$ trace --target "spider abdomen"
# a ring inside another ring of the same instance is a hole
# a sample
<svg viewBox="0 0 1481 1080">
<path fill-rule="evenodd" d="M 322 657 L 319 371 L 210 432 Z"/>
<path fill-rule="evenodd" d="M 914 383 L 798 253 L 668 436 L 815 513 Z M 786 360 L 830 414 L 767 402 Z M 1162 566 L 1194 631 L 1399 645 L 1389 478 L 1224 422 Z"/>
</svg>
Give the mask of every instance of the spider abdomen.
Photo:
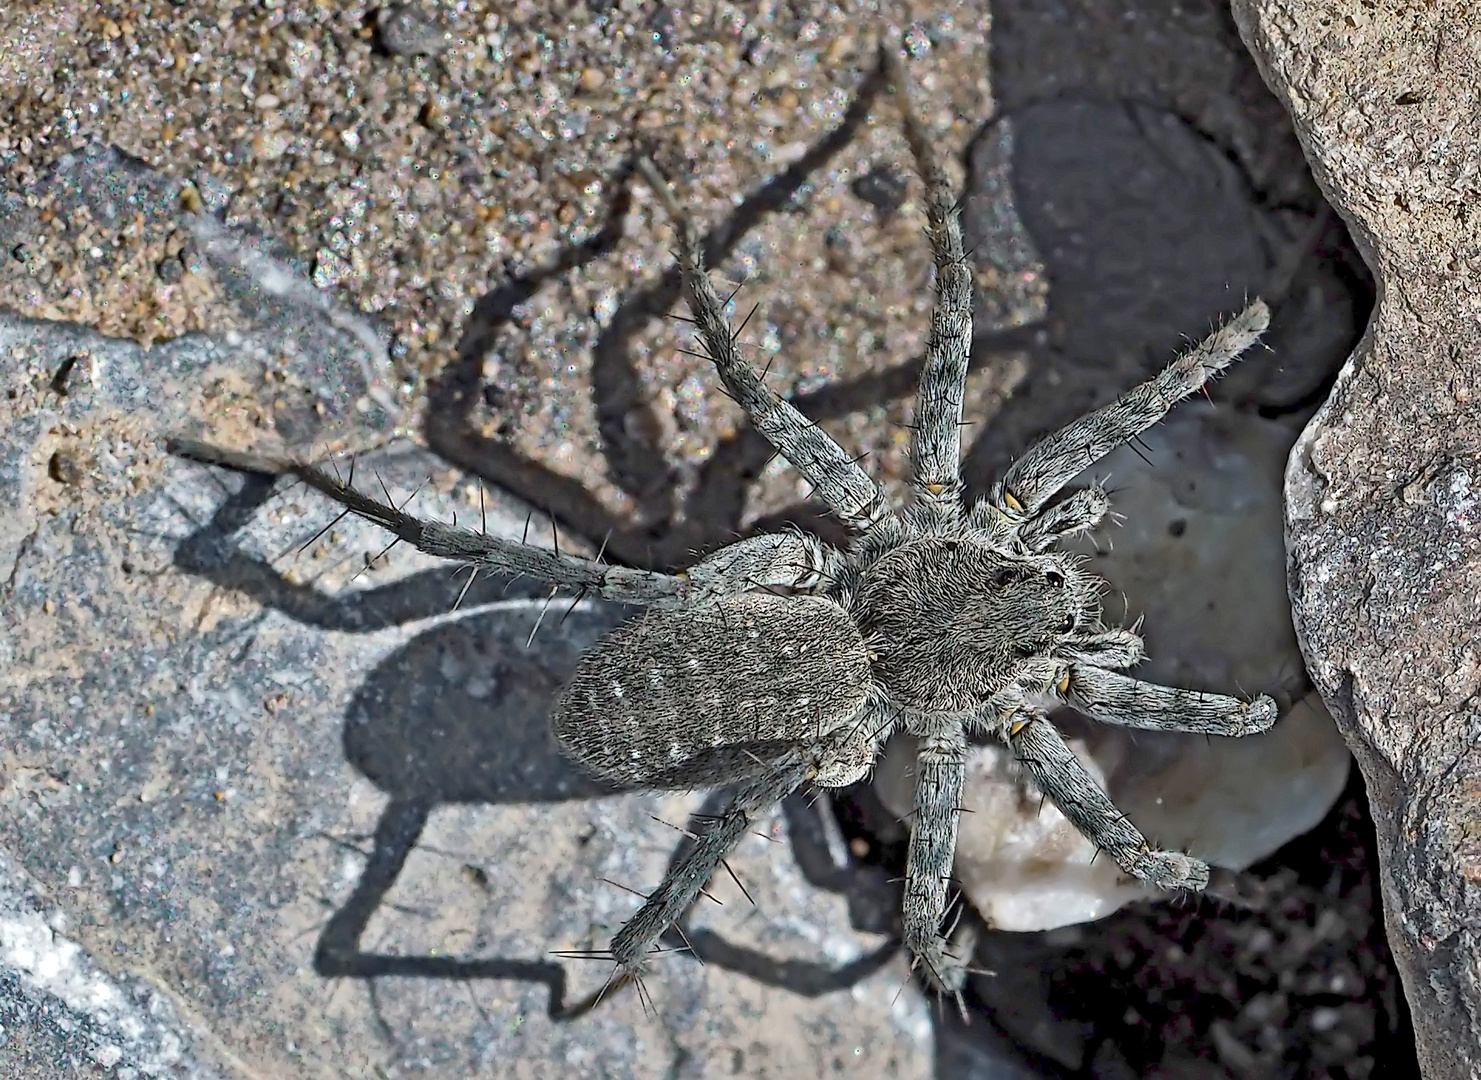
<svg viewBox="0 0 1481 1080">
<path fill-rule="evenodd" d="M 861 634 L 845 610 L 831 600 L 815 596 L 745 593 L 694 609 L 652 612 L 618 628 L 584 656 L 551 713 L 552 732 L 565 754 L 596 776 L 627 787 L 684 788 L 722 784 L 763 770 L 768 762 L 794 746 L 810 744 L 857 716 L 870 687 L 868 657 Z"/>
</svg>

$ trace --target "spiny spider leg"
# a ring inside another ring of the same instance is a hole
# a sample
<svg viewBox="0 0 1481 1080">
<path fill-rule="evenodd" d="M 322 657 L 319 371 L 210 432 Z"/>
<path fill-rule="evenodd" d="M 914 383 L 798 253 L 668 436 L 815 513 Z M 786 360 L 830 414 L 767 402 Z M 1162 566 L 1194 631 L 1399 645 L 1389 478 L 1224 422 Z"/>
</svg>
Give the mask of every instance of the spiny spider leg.
<svg viewBox="0 0 1481 1080">
<path fill-rule="evenodd" d="M 953 518 L 959 510 L 961 490 L 959 466 L 961 420 L 972 334 L 972 273 L 965 254 L 959 207 L 927 133 L 911 103 L 908 78 L 897 48 L 881 45 L 881 58 L 901 114 L 903 131 L 926 189 L 927 236 L 930 241 L 936 274 L 936 295 L 923 369 L 918 386 L 912 442 L 912 481 L 919 501 L 942 508 Z"/>
<path fill-rule="evenodd" d="M 1056 649 L 1056 656 L 1061 656 L 1075 664 L 1107 669 L 1123 669 L 1133 667 L 1145 658 L 1144 642 L 1134 629 L 1116 628 L 1077 636 L 1066 641 Z M 1057 672 L 1055 682 L 1063 678 L 1064 672 Z"/>
<path fill-rule="evenodd" d="M 727 391 L 746 412 L 754 428 L 813 486 L 817 495 L 847 526 L 863 531 L 891 512 L 880 491 L 858 462 L 798 410 L 767 387 L 739 352 L 722 302 L 705 270 L 699 233 L 678 205 L 667 183 L 650 160 L 641 159 L 637 166 L 669 214 L 679 235 L 679 257 L 688 302 L 702 342 Z"/>
<path fill-rule="evenodd" d="M 961 723 L 950 722 L 919 738 L 916 768 L 915 811 L 912 820 L 902 912 L 904 941 L 911 954 L 919 960 L 932 984 L 945 993 L 955 995 L 961 991 L 969 958 L 952 957 L 941 928 L 947 905 L 947 888 L 952 871 L 965 777 L 968 746 Z"/>
<path fill-rule="evenodd" d="M 820 788 L 843 788 L 864 779 L 873 769 L 882 747 L 896 727 L 898 716 L 888 705 L 879 701 L 871 700 L 866 702 L 854 719 L 833 737 L 833 749 L 818 765 L 818 772 L 811 780 Z"/>
<path fill-rule="evenodd" d="M 1110 507 L 1109 498 L 1101 485 L 1097 483 L 1089 487 L 1075 492 L 1063 500 L 1045 509 L 1020 527 L 1019 537 L 1031 551 L 1042 552 L 1071 537 L 1091 531 L 1103 520 Z"/>
<path fill-rule="evenodd" d="M 1211 734 L 1236 737 L 1263 732 L 1275 722 L 1278 707 L 1268 695 L 1261 695 L 1249 703 L 1227 696 L 1153 684 L 1092 666 L 1075 665 L 1068 674 L 1061 695 L 1068 703 L 1101 723 L 1131 728 Z"/>
<path fill-rule="evenodd" d="M 1208 865 L 1181 853 L 1151 849 L 1143 835 L 1113 803 L 1078 760 L 1048 719 L 1026 708 L 1020 711 L 1011 723 L 1009 741 L 1012 749 L 1040 790 L 1086 838 L 1107 854 L 1129 875 L 1158 887 L 1200 890 L 1208 884 Z"/>
<path fill-rule="evenodd" d="M 1201 389 L 1209 378 L 1221 371 L 1257 342 L 1269 323 L 1269 308 L 1257 299 L 1236 316 L 1151 379 L 1128 391 L 1115 401 L 1075 421 L 1029 448 L 1007 471 L 1005 477 L 994 486 L 990 501 L 1000 510 L 1020 520 L 1034 517 L 1066 483 L 1112 450 L 1162 419 L 1174 404 Z"/>
<path fill-rule="evenodd" d="M 806 779 L 812 765 L 803 751 L 793 751 L 774 763 L 772 768 L 740 788 L 726 810 L 711 821 L 636 913 L 620 929 L 611 942 L 612 955 L 622 973 L 635 973 L 642 968 L 652 947 L 669 926 L 677 923 L 702 891 L 729 851 L 742 839 L 762 813 L 797 790 Z"/>
<path fill-rule="evenodd" d="M 680 607 L 766 586 L 809 589 L 832 573 L 842 556 L 815 538 L 799 532 L 758 535 L 720 549 L 678 576 L 605 564 L 463 528 L 424 520 L 367 496 L 312 465 L 256 454 L 229 451 L 191 440 L 169 440 L 169 452 L 201 462 L 259 474 L 295 476 L 358 515 L 381 526 L 423 552 L 509 576 L 525 575 L 554 586 L 590 592 L 612 601 L 662 608 Z"/>
</svg>

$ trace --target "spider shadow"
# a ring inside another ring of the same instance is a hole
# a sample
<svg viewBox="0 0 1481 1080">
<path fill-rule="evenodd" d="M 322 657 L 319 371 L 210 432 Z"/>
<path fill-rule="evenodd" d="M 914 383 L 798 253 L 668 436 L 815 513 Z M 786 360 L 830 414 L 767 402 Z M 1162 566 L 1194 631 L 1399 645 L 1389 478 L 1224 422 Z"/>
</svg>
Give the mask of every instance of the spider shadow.
<svg viewBox="0 0 1481 1080">
<path fill-rule="evenodd" d="M 474 305 L 455 355 L 430 386 L 423 430 L 428 446 L 443 458 L 510 491 L 530 498 L 563 524 L 588 537 L 605 537 L 605 551 L 614 561 L 654 569 L 674 569 L 742 535 L 793 524 L 838 545 L 847 542 L 841 524 L 815 502 L 801 502 L 740 528 L 748 489 L 777 453 L 748 423 L 720 441 L 700 469 L 696 484 L 681 485 L 662 448 L 648 437 L 664 425 L 635 419 L 654 408 L 641 393 L 643 380 L 633 360 L 632 339 L 651 318 L 667 316 L 681 307 L 682 285 L 677 265 L 623 298 L 593 347 L 591 378 L 599 439 L 610 478 L 632 501 L 634 509 L 625 519 L 615 518 L 580 482 L 523 457 L 507 444 L 483 434 L 473 417 L 483 390 L 483 361 L 503 328 L 515 321 L 516 310 L 546 283 L 615 252 L 632 199 L 633 160 L 611 177 L 612 196 L 604 225 L 586 241 L 566 247 L 548 263 L 491 290 Z M 884 88 L 878 72 L 865 75 L 838 124 L 790 165 L 763 183 L 701 239 L 707 267 L 721 266 L 747 234 L 771 216 L 793 210 L 811 178 L 851 143 Z M 790 402 L 815 423 L 839 418 L 913 395 L 925 358 L 917 356 L 861 377 L 792 396 Z M 979 368 L 1014 350 L 1033 349 L 1037 336 L 1032 327 L 1016 327 L 979 337 L 972 367 Z M 683 505 L 675 503 L 673 492 L 688 488 Z"/>
</svg>

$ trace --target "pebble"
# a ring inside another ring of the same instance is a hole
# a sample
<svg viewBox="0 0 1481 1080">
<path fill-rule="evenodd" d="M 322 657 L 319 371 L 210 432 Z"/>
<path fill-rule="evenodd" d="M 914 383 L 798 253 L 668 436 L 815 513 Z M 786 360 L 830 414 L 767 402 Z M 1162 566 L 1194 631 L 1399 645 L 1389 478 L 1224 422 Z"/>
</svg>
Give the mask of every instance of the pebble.
<svg viewBox="0 0 1481 1080">
<path fill-rule="evenodd" d="M 407 5 L 394 5 L 378 10 L 376 24 L 377 40 L 386 51 L 395 56 L 407 57 L 419 55 L 433 56 L 445 51 L 451 43 L 450 36 L 443 27 Z"/>
</svg>

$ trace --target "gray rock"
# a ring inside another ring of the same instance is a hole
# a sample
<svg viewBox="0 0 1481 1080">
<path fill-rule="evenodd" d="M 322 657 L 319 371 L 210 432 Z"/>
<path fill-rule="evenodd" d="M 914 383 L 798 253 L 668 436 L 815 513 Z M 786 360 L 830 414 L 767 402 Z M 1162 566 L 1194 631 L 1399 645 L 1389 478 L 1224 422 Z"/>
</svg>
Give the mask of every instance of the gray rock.
<svg viewBox="0 0 1481 1080">
<path fill-rule="evenodd" d="M 152 384 L 153 363 L 128 364 L 135 345 L 93 341 L 96 363 L 70 377 L 66 397 L 50 388 L 53 366 L 23 349 L 0 349 L 5 382 L 24 391 L 4 402 L 0 505 L 25 508 L 6 553 L 0 644 L 0 841 L 51 898 L 77 943 L 115 978 L 139 973 L 180 1005 L 196 1037 L 263 1075 L 415 1069 L 445 1075 L 561 1065 L 565 1076 L 703 1076 L 720 1067 L 785 1076 L 835 1058 L 886 1076 L 924 1076 L 932 1063 L 930 1018 L 890 940 L 884 881 L 852 873 L 818 810 L 788 805 L 731 862 L 757 904 L 723 881 L 713 891 L 726 906 L 696 912 L 686 932 L 708 967 L 680 954 L 662 959 L 647 985 L 655 1010 L 625 992 L 574 1024 L 554 1014 L 603 985 L 606 963 L 553 957 L 552 951 L 600 948 L 660 877 L 701 797 L 618 794 L 599 788 L 556 755 L 544 722 L 550 699 L 579 654 L 627 613 L 610 607 L 562 604 L 541 622 L 545 593 L 532 583 L 478 581 L 453 614 L 462 582 L 413 552 L 389 552 L 376 530 L 343 521 L 299 551 L 335 514 L 321 498 L 166 458 L 154 442 L 171 413 L 119 407 L 127 386 Z M 458 480 L 425 453 L 402 450 L 360 464 L 403 494 L 434 474 L 414 505 L 424 515 L 486 518 L 489 530 L 519 536 L 526 518 L 509 500 Z M 58 437 L 83 443 L 81 482 L 61 485 L 47 471 Z M 29 327 L 29 346 L 64 354 L 79 330 Z M 9 966 L 42 972 L 46 961 L 6 939 Z M 182 355 L 160 346 L 145 361 Z"/>
<path fill-rule="evenodd" d="M 149 346 L 68 323 L 5 316 L 0 324 L 0 683 L 0 843 L 49 902 L 11 905 L 0 879 L 0 1013 L 15 1060 L 205 1077 L 186 1050 L 192 1039 L 251 1071 L 286 1077 L 339 1069 L 420 1069 L 452 1075 L 563 1060 L 570 1076 L 706 1075 L 712 1061 L 787 1076 L 817 1060 L 860 1060 L 880 1075 L 922 1076 L 932 1061 L 929 1017 L 890 943 L 889 888 L 832 857 L 823 810 L 791 805 L 731 862 L 758 905 L 716 883 L 726 908 L 696 912 L 686 932 L 709 966 L 670 956 L 649 981 L 654 1013 L 624 993 L 579 1023 L 559 1024 L 554 1013 L 603 985 L 604 963 L 552 958 L 552 950 L 599 948 L 660 876 L 700 798 L 620 795 L 594 785 L 555 754 L 544 724 L 550 698 L 579 654 L 627 613 L 588 604 L 541 619 L 545 593 L 530 583 L 478 582 L 452 615 L 462 583 L 410 552 L 388 552 L 376 531 L 343 522 L 294 556 L 335 513 L 325 501 L 168 458 L 159 436 L 193 432 L 237 445 L 267 438 L 296 453 L 383 441 L 396 413 L 375 328 L 339 306 L 232 219 L 181 212 L 174 183 L 111 151 L 93 146 L 59 161 L 43 188 L 51 209 L 106 221 L 123 205 L 176 232 L 184 281 L 206 276 L 229 333 L 184 335 Z M 488 528 L 519 536 L 526 519 L 508 498 L 459 482 L 432 458 L 403 450 L 375 460 L 387 483 L 406 494 L 436 472 L 416 504 L 425 514 L 487 515 Z M 2 228 L 11 247 L 45 244 L 26 198 L 14 193 Z M 95 1008 L 105 985 L 178 1035 L 156 1037 L 118 1010 Z"/>
<path fill-rule="evenodd" d="M 22 868 L 0 854 L 0 1075 L 7 1080 L 50 1080 L 112 1076 L 125 1080 L 141 1076 L 212 1080 L 228 1074 L 212 1063 L 209 1045 L 203 1061 L 197 1036 L 182 1023 L 167 991 L 136 975 L 115 978 L 101 970 L 67 934 L 67 915 L 48 906 Z"/>
<path fill-rule="evenodd" d="M 428 12 L 419 12 L 412 5 L 394 4 L 376 11 L 376 27 L 377 41 L 392 56 L 436 55 L 446 50 L 453 42 L 451 33 L 439 24 L 435 15 Z"/>
<path fill-rule="evenodd" d="M 1476 164 L 1481 155 L 1481 10 L 1462 4 L 1396 9 L 1348 1 L 1240 0 L 1233 6 L 1240 28 L 1266 79 L 1290 111 L 1319 183 L 1350 225 L 1379 283 L 1381 297 L 1368 333 L 1291 455 L 1286 478 L 1290 583 L 1297 629 L 1310 669 L 1367 779 L 1379 844 L 1388 933 L 1409 994 L 1422 1070 L 1432 1080 L 1475 1077 L 1481 1068 L 1481 761 L 1474 750 L 1481 735 L 1481 668 L 1476 645 L 1481 575 L 1481 414 L 1476 409 L 1481 333 L 1481 183 Z"/>
</svg>

